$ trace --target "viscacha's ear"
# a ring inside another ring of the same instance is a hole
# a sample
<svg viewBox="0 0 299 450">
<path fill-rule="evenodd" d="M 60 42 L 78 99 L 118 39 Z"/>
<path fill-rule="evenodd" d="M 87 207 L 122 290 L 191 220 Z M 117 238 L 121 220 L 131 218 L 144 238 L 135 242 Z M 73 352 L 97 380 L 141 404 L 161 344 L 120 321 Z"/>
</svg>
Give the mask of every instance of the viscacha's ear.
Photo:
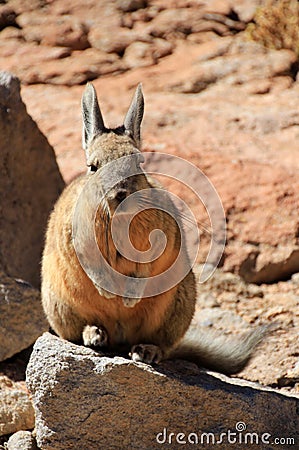
<svg viewBox="0 0 299 450">
<path fill-rule="evenodd" d="M 130 132 L 138 147 L 140 146 L 140 130 L 141 122 L 143 117 L 144 109 L 144 99 L 142 91 L 142 87 L 141 82 L 137 88 L 128 111 L 125 118 L 124 122 L 124 126 L 126 130 Z"/>
<path fill-rule="evenodd" d="M 82 144 L 85 152 L 93 137 L 99 134 L 101 134 L 105 131 L 105 127 L 100 109 L 97 98 L 96 92 L 94 87 L 92 83 L 87 83 L 85 90 L 82 97 L 82 115 L 83 121 L 82 140 Z"/>
</svg>

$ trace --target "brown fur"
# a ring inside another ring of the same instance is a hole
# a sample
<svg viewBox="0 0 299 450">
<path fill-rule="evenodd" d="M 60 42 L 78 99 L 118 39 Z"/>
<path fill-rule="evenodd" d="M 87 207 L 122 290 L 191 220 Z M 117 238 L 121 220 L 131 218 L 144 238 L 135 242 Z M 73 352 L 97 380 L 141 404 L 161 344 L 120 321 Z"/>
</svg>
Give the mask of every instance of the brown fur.
<svg viewBox="0 0 299 450">
<path fill-rule="evenodd" d="M 81 192 L 88 181 L 94 175 L 89 172 L 72 182 L 65 190 L 57 202 L 49 220 L 42 262 L 42 303 L 51 327 L 62 338 L 79 343 L 84 342 L 87 346 L 97 341 L 100 347 L 103 343 L 112 349 L 123 347 L 131 350 L 133 359 L 154 362 L 170 356 L 174 352 L 179 357 L 179 345 L 189 326 L 194 313 L 196 298 L 195 278 L 192 269 L 182 281 L 171 289 L 154 297 L 141 299 L 134 307 L 126 307 L 122 297 L 107 298 L 104 291 L 102 296 L 81 266 L 73 246 L 72 223 L 75 207 Z M 175 220 L 165 212 L 154 208 L 140 212 L 133 220 L 130 229 L 130 237 L 133 245 L 137 250 L 144 251 L 149 248 L 148 236 L 153 229 L 162 229 L 167 237 L 167 245 L 162 255 L 150 263 L 141 263 L 130 261 L 117 253 L 111 237 L 110 222 L 112 209 L 107 199 L 100 203 L 96 216 L 96 235 L 98 246 L 109 265 L 122 274 L 137 277 L 149 277 L 164 272 L 175 260 L 182 243 L 179 228 Z M 93 88 L 89 84 L 83 98 L 83 109 L 86 157 L 88 166 L 94 166 L 98 169 L 122 156 L 139 153 L 140 125 L 143 109 L 143 100 L 141 89 L 137 90 L 135 96 L 125 120 L 125 128 L 114 130 L 107 130 L 104 125 Z M 231 361 L 229 354 L 229 343 L 225 344 L 223 353 L 220 344 L 216 354 L 216 360 L 221 352 L 225 355 L 218 364 L 208 348 L 204 348 L 204 364 L 228 373 L 241 369 L 250 357 L 251 350 L 261 338 L 252 339 L 251 347 L 237 365 Z M 155 181 L 142 172 L 130 178 L 127 183 L 128 194 L 139 190 L 158 186 Z M 202 342 L 194 342 L 195 347 L 205 347 L 205 343 L 201 336 Z M 102 342 L 96 340 L 95 330 L 100 330 Z M 195 358 L 199 363 L 202 352 L 196 351 Z M 192 352 L 188 338 L 188 354 Z M 188 357 L 185 346 L 183 355 Z M 183 248 L 186 260 L 188 255 Z"/>
<path fill-rule="evenodd" d="M 189 283 L 189 295 L 184 299 L 174 302 L 179 285 L 158 296 L 144 299 L 133 308 L 125 308 L 121 296 L 110 299 L 101 297 L 90 279 L 81 267 L 72 244 L 72 218 L 77 200 L 85 184 L 92 175 L 88 174 L 76 180 L 67 187 L 56 204 L 49 221 L 42 266 L 42 294 L 43 304 L 52 328 L 62 337 L 74 341 L 80 342 L 84 326 L 90 324 L 104 327 L 108 333 L 110 346 L 124 343 L 131 345 L 146 342 L 154 343 L 163 348 L 177 343 L 186 331 L 193 315 L 196 296 L 194 278 L 192 273 L 184 281 Z M 137 250 L 144 251 L 149 247 L 147 239 L 150 232 L 156 228 L 163 229 L 167 236 L 167 247 L 162 255 L 152 263 L 146 264 L 135 263 L 116 256 L 116 251 L 109 230 L 108 237 L 105 231 L 107 224 L 103 222 L 104 211 L 99 207 L 96 219 L 97 239 L 100 250 L 113 268 L 125 275 L 153 276 L 166 270 L 176 258 L 180 244 L 179 230 L 174 220 L 166 213 L 153 209 L 142 212 L 133 220 L 130 231 L 132 243 Z M 118 147 L 121 151 L 116 154 L 112 152 L 104 161 L 109 163 L 114 157 L 126 155 L 135 150 L 131 139 L 126 136 L 120 136 L 110 133 L 96 140 L 91 151 L 98 156 L 97 148 L 104 148 L 104 153 Z M 135 182 L 139 189 L 153 187 L 144 175 L 137 175 Z M 171 318 L 171 326 L 177 329 L 176 334 L 170 338 L 169 333 L 161 331 L 161 327 L 167 327 L 167 317 Z M 174 317 L 173 311 L 176 302 L 180 304 L 175 309 L 185 309 L 186 320 L 182 327 L 181 323 L 181 315 Z M 65 320 L 61 319 L 60 314 L 64 315 L 67 306 L 72 313 L 75 318 L 66 327 Z M 175 325 L 175 318 L 179 323 Z"/>
</svg>

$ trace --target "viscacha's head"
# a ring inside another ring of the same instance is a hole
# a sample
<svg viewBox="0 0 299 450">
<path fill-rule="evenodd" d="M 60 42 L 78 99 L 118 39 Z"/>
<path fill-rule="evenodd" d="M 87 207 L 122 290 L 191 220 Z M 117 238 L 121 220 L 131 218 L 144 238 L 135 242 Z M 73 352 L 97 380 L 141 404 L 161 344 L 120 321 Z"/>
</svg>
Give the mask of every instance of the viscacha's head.
<svg viewBox="0 0 299 450">
<path fill-rule="evenodd" d="M 98 102 L 96 92 L 92 84 L 88 83 L 85 89 L 82 99 L 82 107 L 83 125 L 82 142 L 85 152 L 89 175 L 91 176 L 100 170 L 100 175 L 99 179 L 107 202 L 112 213 L 116 209 L 119 204 L 133 193 L 139 190 L 146 189 L 148 185 L 146 177 L 140 166 L 144 159 L 140 150 L 140 130 L 144 109 L 144 101 L 141 84 L 138 85 L 127 113 L 124 120 L 124 124 L 116 128 L 112 129 L 105 126 L 100 108 Z"/>
</svg>

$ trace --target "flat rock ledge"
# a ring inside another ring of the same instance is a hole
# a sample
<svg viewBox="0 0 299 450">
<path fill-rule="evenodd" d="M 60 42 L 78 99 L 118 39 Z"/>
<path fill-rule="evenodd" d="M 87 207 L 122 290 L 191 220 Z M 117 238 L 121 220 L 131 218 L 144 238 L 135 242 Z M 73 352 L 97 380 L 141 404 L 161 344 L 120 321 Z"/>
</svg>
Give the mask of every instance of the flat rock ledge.
<svg viewBox="0 0 299 450">
<path fill-rule="evenodd" d="M 108 449 L 211 448 L 218 443 L 222 449 L 240 448 L 261 449 L 281 448 L 277 440 L 285 448 L 295 448 L 299 441 L 299 398 L 282 394 L 270 389 L 248 382 L 201 370 L 196 365 L 182 361 L 168 361 L 154 367 L 139 363 L 134 363 L 125 358 L 103 356 L 90 349 L 64 341 L 46 332 L 36 341 L 27 370 L 27 384 L 33 399 L 36 415 L 37 445 L 44 450 L 89 449 Z"/>
</svg>

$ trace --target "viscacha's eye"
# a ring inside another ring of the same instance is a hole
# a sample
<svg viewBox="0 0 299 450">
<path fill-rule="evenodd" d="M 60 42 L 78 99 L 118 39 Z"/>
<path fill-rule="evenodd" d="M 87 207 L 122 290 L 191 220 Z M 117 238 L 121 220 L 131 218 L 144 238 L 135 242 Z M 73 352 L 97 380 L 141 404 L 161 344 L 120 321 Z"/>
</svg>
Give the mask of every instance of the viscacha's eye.
<svg viewBox="0 0 299 450">
<path fill-rule="evenodd" d="M 96 172 L 98 170 L 97 166 L 93 165 L 89 166 L 89 168 L 90 172 Z"/>
</svg>

